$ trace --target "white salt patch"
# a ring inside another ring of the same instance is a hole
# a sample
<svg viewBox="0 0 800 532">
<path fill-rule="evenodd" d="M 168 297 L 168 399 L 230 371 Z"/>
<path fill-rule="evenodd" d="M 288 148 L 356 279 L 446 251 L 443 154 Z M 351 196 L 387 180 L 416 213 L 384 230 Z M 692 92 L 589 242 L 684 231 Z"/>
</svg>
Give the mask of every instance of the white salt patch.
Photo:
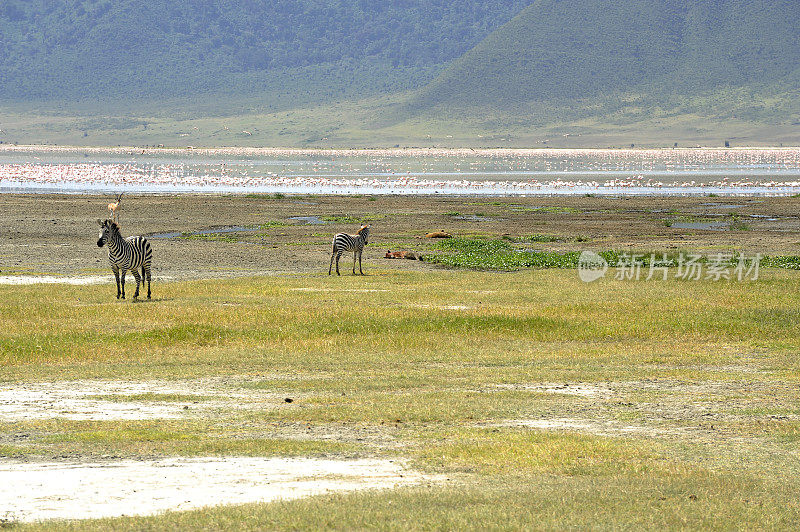
<svg viewBox="0 0 800 532">
<path fill-rule="evenodd" d="M 116 420 L 175 419 L 217 408 L 265 408 L 264 400 L 274 400 L 277 395 L 249 390 L 236 392 L 226 389 L 213 389 L 211 383 L 198 380 L 182 382 L 152 381 L 131 382 L 125 381 L 99 381 L 68 381 L 15 384 L 0 384 L 0 421 L 18 421 L 36 419 L 62 418 L 73 420 Z M 156 399 L 129 400 L 125 397 L 139 394 L 177 394 L 203 396 L 202 401 L 160 401 Z M 110 400 L 91 396 L 118 396 L 120 400 Z"/>
<path fill-rule="evenodd" d="M 594 435 L 613 436 L 619 436 L 635 434 L 646 436 L 680 435 L 686 432 L 681 428 L 671 428 L 651 427 L 632 425 L 621 425 L 611 421 L 564 418 L 556 418 L 552 419 L 526 419 L 506 420 L 491 426 L 514 427 L 523 427 L 541 430 L 586 432 Z"/>
<path fill-rule="evenodd" d="M 175 458 L 147 461 L 126 460 L 114 462 L 76 463 L 38 463 L 0 462 L 0 509 L 6 512 L 5 518 L 12 521 L 25 522 L 49 519 L 81 519 L 135 515 L 148 515 L 170 510 L 185 510 L 211 506 L 293 499 L 332 492 L 368 489 L 386 489 L 433 479 L 405 471 L 401 463 L 389 460 L 367 459 L 345 461 L 325 459 L 228 457 L 224 458 Z"/>
<path fill-rule="evenodd" d="M 460 305 L 437 305 L 419 304 L 409 305 L 416 308 L 434 309 L 439 310 L 457 310 L 462 311 L 467 310 L 471 310 L 475 308 L 474 306 Z"/>
<path fill-rule="evenodd" d="M 61 284 L 80 285 L 101 284 L 109 283 L 114 279 L 107 276 L 71 277 L 49 276 L 0 276 L 0 284 L 11 285 L 51 284 Z"/>
<path fill-rule="evenodd" d="M 612 394 L 612 390 L 606 387 L 593 385 L 575 384 L 497 384 L 496 388 L 534 391 L 546 393 L 560 394 L 587 397 L 607 397 Z"/>
<path fill-rule="evenodd" d="M 565 418 L 559 419 L 534 419 L 512 420 L 505 421 L 500 425 L 507 426 L 520 426 L 545 430 L 579 430 L 588 431 L 594 427 L 590 422 L 580 420 Z"/>
</svg>

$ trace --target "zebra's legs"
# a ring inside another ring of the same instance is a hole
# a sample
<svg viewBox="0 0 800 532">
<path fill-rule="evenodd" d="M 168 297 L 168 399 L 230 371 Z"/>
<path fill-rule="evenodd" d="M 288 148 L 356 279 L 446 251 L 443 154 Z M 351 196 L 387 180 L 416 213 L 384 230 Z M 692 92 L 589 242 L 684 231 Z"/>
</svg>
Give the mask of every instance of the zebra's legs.
<svg viewBox="0 0 800 532">
<path fill-rule="evenodd" d="M 139 273 L 138 268 L 134 268 L 130 271 L 134 277 L 136 281 L 136 287 L 135 292 L 133 296 L 133 300 L 137 300 L 139 295 L 140 282 L 143 282 Z"/>
<path fill-rule="evenodd" d="M 121 295 L 120 288 L 120 273 L 118 269 L 113 269 L 113 274 L 114 272 L 116 282 L 117 292 L 116 298 L 120 300 L 120 293 Z"/>
<path fill-rule="evenodd" d="M 151 274 L 150 269 L 145 266 L 142 266 L 142 274 L 143 284 L 145 279 L 147 280 L 147 299 L 151 299 Z"/>
<path fill-rule="evenodd" d="M 337 275 L 340 275 L 339 266 L 339 261 L 343 250 L 337 250 L 335 247 L 332 252 L 328 275 L 331 275 L 331 273 L 334 261 L 335 259 L 336 265 L 336 271 Z"/>
<path fill-rule="evenodd" d="M 120 273 L 121 287 L 121 299 L 125 299 L 125 279 L 127 271 L 127 270 L 122 269 Z"/>
<path fill-rule="evenodd" d="M 354 252 L 353 269 L 353 275 L 356 275 L 355 267 L 356 263 L 356 260 L 358 260 L 359 271 L 361 275 L 364 275 L 362 267 L 362 251 L 360 250 L 355 250 Z"/>
</svg>

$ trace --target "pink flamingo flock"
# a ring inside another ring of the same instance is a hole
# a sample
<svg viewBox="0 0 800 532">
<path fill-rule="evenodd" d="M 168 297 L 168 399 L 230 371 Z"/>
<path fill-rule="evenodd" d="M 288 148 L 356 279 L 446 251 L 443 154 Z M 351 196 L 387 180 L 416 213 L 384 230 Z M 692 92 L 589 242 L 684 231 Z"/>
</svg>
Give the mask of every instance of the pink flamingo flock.
<svg viewBox="0 0 800 532">
<path fill-rule="evenodd" d="M 417 194 L 499 194 L 654 193 L 684 194 L 718 192 L 734 193 L 792 194 L 800 192 L 800 148 L 762 149 L 604 150 L 506 149 L 484 150 L 405 149 L 385 150 L 320 150 L 237 148 L 199 150 L 111 148 L 17 147 L 0 148 L 0 188 L 6 191 L 23 190 L 63 192 L 98 191 L 104 190 L 150 192 L 242 192 Z M 185 156 L 218 158 L 216 163 L 105 163 L 97 162 L 65 163 L 22 162 L 2 163 L 3 154 L 27 155 L 38 151 L 57 156 L 92 153 L 108 156 L 138 156 L 144 151 L 148 156 Z M 264 172 L 232 171 L 222 160 L 229 158 L 254 158 L 258 157 L 301 158 L 303 162 L 285 163 L 283 172 Z M 410 160 L 415 160 L 415 171 L 405 171 L 400 168 Z M 666 182 L 656 178 L 672 175 L 685 179 Z M 686 177 L 704 176 L 700 182 Z M 513 175 L 516 179 L 501 179 L 507 175 Z M 500 179 L 484 179 L 489 174 Z"/>
</svg>

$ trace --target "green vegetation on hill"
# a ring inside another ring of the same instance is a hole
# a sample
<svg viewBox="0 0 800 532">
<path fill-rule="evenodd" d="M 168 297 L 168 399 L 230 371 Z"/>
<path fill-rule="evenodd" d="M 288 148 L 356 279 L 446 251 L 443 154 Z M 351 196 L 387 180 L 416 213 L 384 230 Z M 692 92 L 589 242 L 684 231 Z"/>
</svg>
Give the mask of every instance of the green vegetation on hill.
<svg viewBox="0 0 800 532">
<path fill-rule="evenodd" d="M 357 146 L 549 146 L 568 147 L 721 145 L 730 138 L 734 145 L 798 144 L 800 135 L 800 3 L 792 0 L 584 0 L 506 0 L 488 5 L 473 0 L 376 3 L 351 0 L 286 0 L 270 3 L 142 0 L 9 0 L 0 4 L 0 142 L 94 144 Z"/>
<path fill-rule="evenodd" d="M 295 100 L 318 101 L 320 95 L 332 98 L 404 90 L 430 78 L 430 70 L 464 53 L 494 29 L 509 20 L 529 2 L 522 0 L 505 0 L 488 5 L 470 0 L 428 0 L 392 3 L 336 0 L 306 0 L 267 2 L 230 2 L 143 0 L 6 0 L 0 4 L 0 100 L 102 100 L 106 99 L 192 97 L 208 93 L 249 94 L 289 93 Z M 333 91 L 320 91 L 331 83 Z"/>
<path fill-rule="evenodd" d="M 691 112 L 728 119 L 737 118 L 783 122 L 800 120 L 800 106 L 797 102 L 797 82 L 800 77 L 800 40 L 796 21 L 800 18 L 800 2 L 757 0 L 703 0 L 691 3 L 677 0 L 626 0 L 611 2 L 599 0 L 538 0 L 447 68 L 441 75 L 417 94 L 404 111 L 422 114 L 437 106 L 447 108 L 489 107 L 520 113 L 534 123 L 602 116 L 625 122 L 627 112 L 635 120 Z"/>
</svg>

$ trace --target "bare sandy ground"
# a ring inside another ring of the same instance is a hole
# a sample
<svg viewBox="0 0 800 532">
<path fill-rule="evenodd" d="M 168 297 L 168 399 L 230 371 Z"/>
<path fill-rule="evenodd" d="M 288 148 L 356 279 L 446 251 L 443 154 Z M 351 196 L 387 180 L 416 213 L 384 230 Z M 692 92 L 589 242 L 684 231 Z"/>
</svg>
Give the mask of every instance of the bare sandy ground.
<svg viewBox="0 0 800 532">
<path fill-rule="evenodd" d="M 78 519 L 153 514 L 169 510 L 176 511 L 219 505 L 293 499 L 326 493 L 370 489 L 385 489 L 440 479 L 407 471 L 402 463 L 385 459 L 335 460 L 325 459 L 228 457 L 224 458 L 174 458 L 145 461 L 128 460 L 100 462 L 50 463 L 0 462 L 0 518 L 10 522 L 25 522 L 52 519 Z"/>
<path fill-rule="evenodd" d="M 366 489 L 388 489 L 421 482 L 436 482 L 444 480 L 407 469 L 403 462 L 383 459 L 345 460 L 229 457 L 221 458 L 149 458 L 127 459 L 46 461 L 11 459 L 0 460 L 0 521 L 21 522 L 49 519 L 76 519 L 130 515 L 145 515 L 168 510 L 183 510 L 214 505 L 290 499 L 338 491 Z M 486 385 L 484 392 L 511 390 L 565 397 L 532 417 L 509 419 L 478 427 L 504 427 L 541 431 L 565 431 L 620 437 L 668 438 L 692 442 L 719 442 L 721 438 L 734 438 L 739 446 L 748 442 L 736 433 L 736 423 L 747 422 L 749 409 L 787 406 L 779 401 L 796 396 L 790 384 L 782 386 L 753 379 L 753 368 L 742 366 L 703 367 L 698 369 L 728 373 L 730 380 L 691 382 L 663 380 L 591 383 L 571 382 L 564 383 L 540 382 Z M 271 408 L 283 403 L 283 397 L 269 391 L 248 389 L 249 376 L 172 381 L 87 380 L 31 383 L 7 383 L 0 385 L 0 422 L 45 419 L 110 420 L 171 419 L 197 415 L 224 415 L 241 408 Z M 342 440 L 374 437 L 382 449 L 389 448 L 388 434 L 348 433 L 342 426 L 319 426 L 316 433 L 302 434 L 305 438 Z M 297 426 L 276 427 L 273 436 L 298 437 Z M 763 446 L 759 439 L 749 444 Z"/>
<path fill-rule="evenodd" d="M 221 387 L 211 379 L 202 380 L 169 382 L 165 381 L 104 381 L 92 380 L 5 384 L 0 384 L 0 421 L 12 422 L 36 419 L 111 420 L 175 419 L 208 414 L 215 410 L 254 409 L 272 408 L 284 400 L 277 394 L 254 390 L 233 389 Z"/>
<path fill-rule="evenodd" d="M 27 275 L 17 275 L 13 276 L 9 275 L 7 276 L 0 276 L 0 285 L 19 285 L 42 284 L 56 284 L 85 285 L 110 283 L 114 280 L 108 276 L 65 276 L 61 277 L 46 275 L 37 276 Z"/>
<path fill-rule="evenodd" d="M 408 470 L 401 462 L 385 459 L 344 460 L 297 458 L 206 457 L 147 460 L 66 461 L 62 462 L 0 460 L 0 520 L 13 523 L 51 519 L 79 519 L 133 515 L 146 515 L 168 510 L 178 511 L 208 506 L 291 499 L 332 492 L 366 489 L 385 489 L 436 479 Z M 30 383 L 8 383 L 0 385 L 0 423 L 44 419 L 89 420 L 98 421 L 172 419 L 212 415 L 236 410 L 272 408 L 284 403 L 284 397 L 265 391 L 241 388 L 246 379 L 237 380 L 238 386 L 220 378 L 175 381 L 86 380 Z"/>
</svg>

